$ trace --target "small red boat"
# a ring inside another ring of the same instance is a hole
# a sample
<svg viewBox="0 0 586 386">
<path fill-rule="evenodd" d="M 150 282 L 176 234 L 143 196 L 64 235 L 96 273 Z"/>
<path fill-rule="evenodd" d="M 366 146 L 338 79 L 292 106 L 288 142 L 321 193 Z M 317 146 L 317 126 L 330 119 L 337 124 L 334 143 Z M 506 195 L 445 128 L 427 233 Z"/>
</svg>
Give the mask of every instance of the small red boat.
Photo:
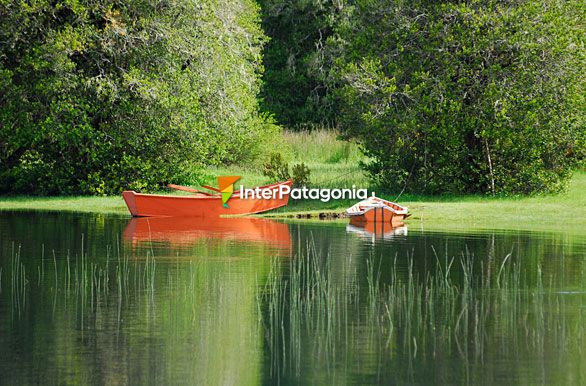
<svg viewBox="0 0 586 386">
<path fill-rule="evenodd" d="M 346 212 L 350 218 L 350 223 L 354 225 L 361 226 L 366 223 L 379 223 L 388 224 L 393 227 L 402 226 L 405 218 L 409 216 L 408 212 L 408 208 L 392 202 L 378 198 L 374 196 L 359 202 L 346 210 Z"/>
<path fill-rule="evenodd" d="M 147 217 L 151 216 L 166 217 L 219 217 L 223 215 L 241 215 L 259 213 L 285 206 L 288 202 L 289 194 L 279 194 L 283 191 L 289 192 L 293 181 L 288 181 L 252 188 L 261 193 L 254 198 L 248 197 L 241 197 L 241 191 L 235 191 L 227 202 L 227 206 L 223 205 L 221 192 L 216 188 L 204 186 L 216 192 L 210 193 L 198 191 L 192 188 L 175 185 L 168 185 L 173 188 L 195 193 L 187 196 L 152 194 L 143 194 L 132 191 L 124 191 L 122 195 L 131 214 L 136 217 Z M 290 189 L 282 189 L 286 187 Z"/>
</svg>

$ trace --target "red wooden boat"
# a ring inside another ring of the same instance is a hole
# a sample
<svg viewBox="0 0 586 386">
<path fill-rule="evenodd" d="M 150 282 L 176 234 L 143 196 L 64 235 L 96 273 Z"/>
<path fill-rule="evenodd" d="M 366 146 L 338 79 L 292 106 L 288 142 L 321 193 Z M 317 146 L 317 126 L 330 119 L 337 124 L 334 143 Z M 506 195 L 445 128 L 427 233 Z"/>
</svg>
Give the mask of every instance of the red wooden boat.
<svg viewBox="0 0 586 386">
<path fill-rule="evenodd" d="M 207 193 L 198 191 L 192 188 L 175 185 L 168 185 L 173 188 L 195 193 L 187 196 L 152 194 L 143 194 L 132 191 L 124 191 L 122 195 L 131 214 L 136 217 L 146 217 L 150 216 L 167 217 L 219 217 L 223 215 L 241 215 L 259 213 L 267 211 L 287 205 L 289 197 L 288 193 L 280 197 L 279 192 L 282 186 L 287 186 L 291 188 L 292 180 L 258 187 L 261 193 L 260 197 L 252 198 L 242 198 L 239 191 L 235 191 L 227 203 L 228 207 L 222 205 L 222 196 L 218 189 L 207 187 L 217 193 Z M 262 198 L 264 191 L 273 198 L 268 199 Z"/>
<path fill-rule="evenodd" d="M 359 226 L 366 223 L 379 223 L 388 224 L 393 227 L 402 226 L 405 218 L 409 216 L 408 212 L 408 208 L 392 202 L 372 196 L 365 200 L 359 202 L 346 210 L 346 212 L 350 218 L 350 223 Z"/>
</svg>

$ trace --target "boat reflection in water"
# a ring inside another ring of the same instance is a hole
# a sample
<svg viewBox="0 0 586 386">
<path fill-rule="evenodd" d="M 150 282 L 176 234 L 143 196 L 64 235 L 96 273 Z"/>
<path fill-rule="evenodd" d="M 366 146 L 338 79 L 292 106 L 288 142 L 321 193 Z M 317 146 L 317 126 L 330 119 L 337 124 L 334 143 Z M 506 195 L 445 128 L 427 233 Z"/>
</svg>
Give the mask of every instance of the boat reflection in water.
<svg viewBox="0 0 586 386">
<path fill-rule="evenodd" d="M 367 222 L 355 223 L 351 222 L 346 226 L 346 231 L 357 235 L 366 240 L 384 239 L 389 240 L 401 237 L 407 236 L 407 226 L 403 225 L 394 227 L 387 223 L 375 222 Z"/>
<path fill-rule="evenodd" d="M 141 218 L 132 218 L 124 230 L 124 239 L 131 242 L 134 247 L 149 243 L 163 243 L 171 247 L 187 247 L 202 242 L 222 242 L 275 248 L 280 256 L 290 253 L 292 243 L 288 225 L 271 220 L 256 218 L 207 218 L 185 217 L 143 217 Z"/>
<path fill-rule="evenodd" d="M 270 273 L 281 275 L 279 262 L 291 257 L 292 241 L 288 224 L 260 218 L 143 217 L 130 219 L 124 232 L 125 244 L 131 247 L 134 261 L 139 263 L 139 282 L 141 269 L 140 261 L 151 256 L 155 257 L 145 262 L 141 272 L 147 272 L 149 261 L 156 262 L 153 277 L 152 291 L 144 291 L 147 307 L 136 306 L 141 312 L 132 311 L 132 316 L 124 315 L 124 323 L 132 327 L 148 325 L 148 332 L 158 337 L 152 347 L 148 346 L 151 363 L 160 363 L 155 370 L 147 369 L 143 379 L 155 376 L 154 384 L 233 384 L 237 378 L 239 384 L 258 384 L 265 355 L 265 334 L 259 323 L 260 289 L 267 281 Z M 140 350 L 144 337 L 130 340 L 127 350 Z M 173 364 L 173 371 L 168 371 L 169 364 Z M 112 306 L 114 316 L 117 308 Z"/>
</svg>

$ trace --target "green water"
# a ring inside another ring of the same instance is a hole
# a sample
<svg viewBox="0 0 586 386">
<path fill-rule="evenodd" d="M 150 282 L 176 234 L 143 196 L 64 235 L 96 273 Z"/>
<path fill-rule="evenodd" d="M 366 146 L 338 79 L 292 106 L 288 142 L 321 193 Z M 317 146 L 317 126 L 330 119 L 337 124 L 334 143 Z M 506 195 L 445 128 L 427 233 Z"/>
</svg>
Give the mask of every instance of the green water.
<svg viewBox="0 0 586 386">
<path fill-rule="evenodd" d="M 556 233 L 499 232 L 445 233 L 403 228 L 376 234 L 340 223 L 286 224 L 265 220 L 222 221 L 207 225 L 199 220 L 141 221 L 97 215 L 18 213 L 0 213 L 0 385 L 29 384 L 336 384 L 582 384 L 586 382 L 586 238 Z"/>
</svg>

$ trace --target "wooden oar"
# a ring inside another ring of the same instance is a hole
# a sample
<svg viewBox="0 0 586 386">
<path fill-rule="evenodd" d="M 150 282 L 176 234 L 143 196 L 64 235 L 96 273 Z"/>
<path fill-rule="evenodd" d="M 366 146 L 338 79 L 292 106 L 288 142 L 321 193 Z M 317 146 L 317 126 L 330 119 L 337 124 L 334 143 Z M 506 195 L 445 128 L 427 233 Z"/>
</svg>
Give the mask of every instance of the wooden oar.
<svg viewBox="0 0 586 386">
<path fill-rule="evenodd" d="M 202 187 L 216 192 L 221 193 L 221 190 L 217 188 L 210 186 L 206 185 L 202 185 Z"/>
<path fill-rule="evenodd" d="M 184 191 L 192 193 L 200 193 L 206 195 L 211 195 L 210 193 L 201 191 L 198 190 L 193 188 L 179 185 L 173 184 L 168 184 L 167 186 L 170 188 L 177 190 Z"/>
</svg>

